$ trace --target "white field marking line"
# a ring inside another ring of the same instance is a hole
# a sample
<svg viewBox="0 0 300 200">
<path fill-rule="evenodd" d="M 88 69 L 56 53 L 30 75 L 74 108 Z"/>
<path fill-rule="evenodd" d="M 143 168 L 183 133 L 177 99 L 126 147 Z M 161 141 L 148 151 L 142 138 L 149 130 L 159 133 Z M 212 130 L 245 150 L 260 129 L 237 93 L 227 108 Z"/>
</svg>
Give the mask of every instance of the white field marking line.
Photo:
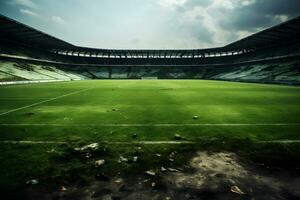
<svg viewBox="0 0 300 200">
<path fill-rule="evenodd" d="M 66 144 L 67 142 L 51 141 L 22 141 L 12 140 L 8 140 L 6 141 L 1 141 L 1 143 L 8 144 Z"/>
<path fill-rule="evenodd" d="M 126 142 L 121 142 L 105 141 L 101 141 L 100 144 L 192 144 L 196 142 L 188 141 L 144 141 Z M 7 140 L 5 141 L 0 141 L 0 143 L 11 144 L 59 144 L 76 143 L 74 142 L 68 142 L 50 141 L 28 141 L 20 140 L 22 141 L 11 140 Z"/>
<path fill-rule="evenodd" d="M 36 100 L 40 99 L 38 100 L 49 99 L 47 98 L 37 98 L 23 97 L 5 97 L 1 98 L 0 96 L 0 100 Z"/>
<path fill-rule="evenodd" d="M 16 124 L 2 123 L 4 124 L 0 124 L 0 126 L 46 126 L 67 127 L 116 127 L 181 127 L 188 126 L 192 127 L 211 126 L 294 126 L 300 126 L 300 123 L 238 123 L 234 124 L 232 123 L 214 124 L 208 123 L 210 124 L 46 124 L 40 123 L 36 124 Z"/>
<path fill-rule="evenodd" d="M 194 144 L 198 142 L 188 141 L 145 141 L 125 142 L 121 142 L 105 141 L 101 141 L 100 144 L 143 144 L 147 145 L 166 144 Z M 61 144 L 76 143 L 74 142 L 70 142 L 50 141 L 33 141 L 27 140 L 29 141 L 20 140 L 22 141 L 11 140 L 8 140 L 4 141 L 0 141 L 0 143 L 5 144 L 34 144 L 32 145 L 39 144 Z M 256 143 L 264 143 L 268 144 L 268 143 L 287 144 L 300 143 L 300 140 L 272 140 L 270 141 L 259 141 Z"/>
<path fill-rule="evenodd" d="M 1 116 L 14 112 L 25 109 L 31 107 L 42 104 L 48 102 L 62 98 L 68 96 L 72 95 L 88 90 L 92 89 L 90 88 L 86 89 L 85 89 L 73 92 L 60 96 L 52 98 L 42 101 L 35 103 L 29 105 L 14 109 L 1 113 L 0 112 L 0 116 Z"/>
</svg>

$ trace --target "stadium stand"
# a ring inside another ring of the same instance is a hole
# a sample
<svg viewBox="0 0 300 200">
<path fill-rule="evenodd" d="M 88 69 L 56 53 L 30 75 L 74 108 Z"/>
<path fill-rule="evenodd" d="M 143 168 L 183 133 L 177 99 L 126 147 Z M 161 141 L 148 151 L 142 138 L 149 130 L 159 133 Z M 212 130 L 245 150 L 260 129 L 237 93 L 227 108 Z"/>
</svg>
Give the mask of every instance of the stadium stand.
<svg viewBox="0 0 300 200">
<path fill-rule="evenodd" d="M 76 46 L 6 17 L 1 15 L 0 20 L 0 81 L 31 80 L 68 80 L 91 79 L 135 79 L 145 77 L 156 77 L 162 79 L 208 79 L 257 82 L 300 84 L 300 16 L 222 47 L 206 49 L 180 50 L 122 50 L 89 48 Z"/>
</svg>

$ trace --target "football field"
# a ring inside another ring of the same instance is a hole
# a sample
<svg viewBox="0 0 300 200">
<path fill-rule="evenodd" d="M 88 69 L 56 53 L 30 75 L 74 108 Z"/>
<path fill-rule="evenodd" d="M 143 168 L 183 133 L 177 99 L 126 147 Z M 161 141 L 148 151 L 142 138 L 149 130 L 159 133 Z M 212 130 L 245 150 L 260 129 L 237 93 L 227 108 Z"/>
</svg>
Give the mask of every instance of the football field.
<svg viewBox="0 0 300 200">
<path fill-rule="evenodd" d="M 180 134 L 187 141 L 195 141 L 204 137 L 206 138 L 224 136 L 242 138 L 250 138 L 260 140 L 295 140 L 300 139 L 299 131 L 300 125 L 300 87 L 270 85 L 213 81 L 171 80 L 128 80 L 104 81 L 86 81 L 25 85 L 0 87 L 0 141 L 52 141 L 63 142 L 72 140 L 117 142 L 146 141 L 172 141 L 175 134 Z M 138 134 L 138 139 L 132 140 L 132 134 Z"/>
<path fill-rule="evenodd" d="M 292 142 L 298 143 L 300 139 L 300 87 L 273 85 L 197 80 L 93 80 L 91 81 L 82 81 L 6 86 L 0 87 L 0 172 L 2 176 L 0 185 L 3 190 L 13 190 L 24 187 L 26 181 L 35 178 L 50 180 L 67 180 L 76 173 L 92 173 L 86 168 L 93 169 L 94 161 L 101 158 L 107 160 L 103 170 L 112 174 L 128 168 L 134 168 L 135 172 L 151 168 L 160 167 L 163 162 L 165 166 L 170 165 L 169 160 L 164 158 L 175 150 L 179 155 L 171 166 L 181 165 L 194 152 L 201 148 L 230 146 L 231 150 L 238 152 L 242 149 L 250 148 L 250 143 L 240 141 L 253 141 L 257 143 L 262 143 L 274 141 L 279 143 Z M 98 143 L 107 149 L 93 157 L 83 158 L 71 149 L 92 143 Z M 120 164 L 120 155 L 130 158 L 134 157 L 141 148 L 138 157 L 141 161 L 137 163 Z M 284 148 L 276 150 L 267 155 L 276 155 L 283 159 L 282 153 L 286 152 L 286 145 Z M 297 146 L 286 153 L 298 154 L 299 150 Z M 256 149 L 256 155 L 263 155 Z M 202 146 L 206 141 L 209 145 Z M 160 157 L 154 157 L 159 153 Z"/>
</svg>

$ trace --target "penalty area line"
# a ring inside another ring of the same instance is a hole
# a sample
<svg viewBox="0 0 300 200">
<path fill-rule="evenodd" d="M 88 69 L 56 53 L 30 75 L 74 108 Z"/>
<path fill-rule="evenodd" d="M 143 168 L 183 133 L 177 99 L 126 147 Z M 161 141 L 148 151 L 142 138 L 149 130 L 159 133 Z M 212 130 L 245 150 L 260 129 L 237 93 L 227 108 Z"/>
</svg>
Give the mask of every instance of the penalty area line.
<svg viewBox="0 0 300 200">
<path fill-rule="evenodd" d="M 35 103 L 29 105 L 14 109 L 1 113 L 0 112 L 0 116 L 1 116 L 11 113 L 21 110 L 35 106 L 45 103 L 59 99 L 65 97 L 72 95 L 88 90 L 92 89 L 90 88 L 86 89 L 85 89 L 73 92 L 67 94 L 52 98 L 42 101 Z"/>
</svg>

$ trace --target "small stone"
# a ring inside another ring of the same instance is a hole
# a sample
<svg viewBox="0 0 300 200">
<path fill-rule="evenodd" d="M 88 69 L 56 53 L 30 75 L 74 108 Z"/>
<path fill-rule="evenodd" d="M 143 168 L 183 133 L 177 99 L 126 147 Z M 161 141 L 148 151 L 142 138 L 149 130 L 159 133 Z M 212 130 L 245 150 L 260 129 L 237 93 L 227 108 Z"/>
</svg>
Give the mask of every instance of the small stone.
<svg viewBox="0 0 300 200">
<path fill-rule="evenodd" d="M 87 153 L 86 153 L 85 157 L 88 158 L 90 158 L 92 155 L 93 154 Z"/>
<path fill-rule="evenodd" d="M 169 168 L 167 169 L 171 172 L 179 172 L 179 170 L 173 168 Z"/>
<path fill-rule="evenodd" d="M 95 161 L 95 167 L 99 167 L 105 164 L 105 160 L 99 160 Z"/>
<path fill-rule="evenodd" d="M 26 183 L 26 184 L 35 185 L 39 183 L 39 181 L 35 179 L 31 179 L 33 180 L 28 180 Z"/>
<path fill-rule="evenodd" d="M 121 155 L 118 162 L 120 163 L 123 162 L 128 162 L 128 159 L 122 156 Z"/>
<path fill-rule="evenodd" d="M 137 162 L 138 158 L 138 156 L 134 156 L 133 158 L 133 162 Z"/>
<path fill-rule="evenodd" d="M 76 148 L 73 150 L 78 151 L 93 150 L 93 151 L 98 149 L 99 145 L 98 143 L 91 143 L 93 144 L 86 145 L 80 148 Z"/>
<path fill-rule="evenodd" d="M 132 138 L 135 138 L 133 139 L 137 138 L 138 135 L 135 133 L 132 135 Z"/>
<path fill-rule="evenodd" d="M 158 157 L 161 157 L 163 155 L 159 154 L 154 154 Z"/>
<path fill-rule="evenodd" d="M 154 183 L 153 181 L 151 184 L 151 187 L 155 187 L 156 185 L 155 181 Z"/>
<path fill-rule="evenodd" d="M 125 183 L 124 185 L 124 180 L 121 178 L 119 178 L 115 180 L 113 185 L 111 189 L 114 191 L 118 191 L 122 190 L 123 187 L 124 189 Z"/>
<path fill-rule="evenodd" d="M 194 116 L 193 119 L 198 119 L 198 116 Z"/>
<path fill-rule="evenodd" d="M 169 156 L 170 158 L 171 156 L 171 158 L 175 156 L 175 152 L 172 152 Z"/>
<path fill-rule="evenodd" d="M 168 170 L 162 166 L 161 168 L 161 172 L 166 172 Z"/>
<path fill-rule="evenodd" d="M 171 200 L 171 197 L 166 197 L 165 200 Z"/>
<path fill-rule="evenodd" d="M 147 179 L 142 182 L 145 183 L 146 183 L 150 181 L 152 179 Z"/>
<path fill-rule="evenodd" d="M 157 174 L 152 170 L 148 170 L 150 171 L 146 171 L 146 175 L 147 174 L 151 176 L 155 176 Z"/>
<path fill-rule="evenodd" d="M 241 195 L 245 195 L 245 193 L 237 186 L 232 186 L 230 190 L 231 190 L 231 192 Z"/>
<path fill-rule="evenodd" d="M 176 140 L 180 140 L 184 138 L 180 135 L 178 134 L 175 134 L 174 137 Z"/>
<path fill-rule="evenodd" d="M 170 162 L 174 162 L 174 159 L 170 158 L 169 160 Z"/>
<path fill-rule="evenodd" d="M 67 191 L 67 188 L 63 186 L 61 186 L 60 189 L 60 191 Z"/>
<path fill-rule="evenodd" d="M 55 153 L 56 151 L 53 147 L 52 149 L 47 151 L 47 153 Z"/>
<path fill-rule="evenodd" d="M 114 181 L 116 184 L 123 184 L 123 179 L 119 178 Z"/>
</svg>

